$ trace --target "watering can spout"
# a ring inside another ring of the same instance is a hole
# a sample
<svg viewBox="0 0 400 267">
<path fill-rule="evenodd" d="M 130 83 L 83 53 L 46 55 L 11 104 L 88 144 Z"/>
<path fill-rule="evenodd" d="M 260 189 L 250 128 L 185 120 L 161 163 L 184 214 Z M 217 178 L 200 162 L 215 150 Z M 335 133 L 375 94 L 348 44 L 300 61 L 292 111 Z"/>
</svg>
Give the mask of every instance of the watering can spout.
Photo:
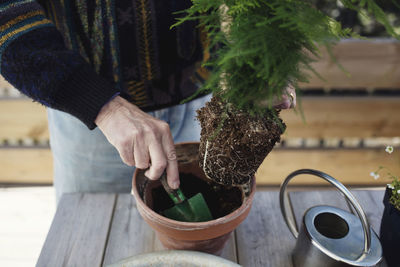
<svg viewBox="0 0 400 267">
<path fill-rule="evenodd" d="M 325 173 L 316 170 L 308 169 L 301 169 L 290 174 L 283 182 L 280 189 L 280 206 L 283 217 L 289 229 L 296 239 L 296 246 L 293 252 L 294 265 L 297 267 L 305 266 L 309 267 L 318 266 L 375 266 L 382 258 L 382 249 L 378 238 L 375 232 L 371 229 L 364 211 L 356 199 L 346 187 L 337 180 Z M 288 195 L 286 189 L 288 184 L 294 177 L 303 174 L 307 174 L 319 177 L 327 181 L 342 193 L 342 194 L 355 210 L 357 216 L 347 211 L 331 206 L 316 206 L 308 209 L 304 215 L 302 224 L 300 230 L 297 229 L 294 219 L 294 215 L 291 211 Z"/>
</svg>

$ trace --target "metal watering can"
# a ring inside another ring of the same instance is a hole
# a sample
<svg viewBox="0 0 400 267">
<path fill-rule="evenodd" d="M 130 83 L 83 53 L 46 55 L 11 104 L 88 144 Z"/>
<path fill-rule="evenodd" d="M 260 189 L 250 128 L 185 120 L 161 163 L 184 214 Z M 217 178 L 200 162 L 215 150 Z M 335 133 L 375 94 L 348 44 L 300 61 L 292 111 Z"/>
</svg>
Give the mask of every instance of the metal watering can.
<svg viewBox="0 0 400 267">
<path fill-rule="evenodd" d="M 280 205 L 282 214 L 289 229 L 297 240 L 295 248 L 293 252 L 293 262 L 296 267 L 325 267 L 348 266 L 374 266 L 380 262 L 382 258 L 382 248 L 379 240 L 375 232 L 371 228 L 363 210 L 356 199 L 344 185 L 329 175 L 319 171 L 308 169 L 301 169 L 290 174 L 284 181 L 280 189 Z M 310 174 L 321 178 L 327 181 L 339 190 L 354 209 L 357 215 L 356 216 L 349 212 L 332 206 L 316 206 L 308 209 L 304 214 L 301 228 L 299 233 L 293 220 L 294 216 L 290 206 L 286 189 L 288 184 L 291 179 L 300 174 Z M 289 218 L 287 211 L 291 212 Z"/>
</svg>

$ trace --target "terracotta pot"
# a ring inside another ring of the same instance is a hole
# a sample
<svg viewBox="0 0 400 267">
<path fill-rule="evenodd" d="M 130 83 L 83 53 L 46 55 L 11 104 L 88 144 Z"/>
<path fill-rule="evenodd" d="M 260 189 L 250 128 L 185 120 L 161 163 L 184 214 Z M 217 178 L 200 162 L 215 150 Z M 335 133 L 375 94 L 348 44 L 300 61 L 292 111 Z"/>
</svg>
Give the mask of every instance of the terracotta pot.
<svg viewBox="0 0 400 267">
<path fill-rule="evenodd" d="M 250 210 L 255 191 L 255 178 L 252 179 L 249 187 L 250 191 L 246 193 L 246 187 L 241 188 L 243 199 L 242 205 L 237 209 L 226 216 L 205 222 L 186 222 L 176 221 L 162 216 L 151 209 L 152 201 L 150 192 L 152 188 L 159 185 L 159 181 L 152 181 L 146 178 L 143 171 L 137 169 L 134 174 L 132 185 L 132 193 L 135 197 L 138 210 L 145 221 L 156 231 L 157 235 L 161 242 L 167 249 L 194 250 L 220 255 L 221 252 L 232 231 L 246 218 Z M 181 143 L 176 145 L 176 149 L 180 173 L 192 174 L 201 179 L 207 179 L 198 164 L 198 143 Z"/>
</svg>

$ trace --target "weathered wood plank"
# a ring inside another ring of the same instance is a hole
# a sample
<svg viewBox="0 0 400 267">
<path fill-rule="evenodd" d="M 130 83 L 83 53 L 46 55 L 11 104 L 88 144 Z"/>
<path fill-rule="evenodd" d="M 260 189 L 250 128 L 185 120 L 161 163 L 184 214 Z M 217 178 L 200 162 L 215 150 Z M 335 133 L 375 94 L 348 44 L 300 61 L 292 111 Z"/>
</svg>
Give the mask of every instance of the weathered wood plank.
<svg viewBox="0 0 400 267">
<path fill-rule="evenodd" d="M 234 231 L 231 235 L 226 244 L 220 256 L 233 262 L 237 262 L 237 256 L 236 249 L 237 251 L 236 244 L 236 232 Z"/>
<path fill-rule="evenodd" d="M 291 110 L 281 112 L 282 117 L 287 125 L 287 130 L 283 138 L 341 138 L 356 137 L 360 138 L 371 137 L 394 137 L 399 136 L 400 121 L 400 117 L 395 115 L 400 114 L 400 98 L 396 97 L 305 97 L 301 99 L 306 122 L 304 123 L 302 117 Z M 0 140 L 15 139 L 19 139 L 23 140 L 27 139 L 48 140 L 49 136 L 47 125 L 47 119 L 45 107 L 27 100 L 12 100 L 0 101 Z"/>
<path fill-rule="evenodd" d="M 36 266 L 101 266 L 105 249 L 114 207 L 116 195 L 112 194 L 67 194 L 62 197 L 41 253 Z"/>
<path fill-rule="evenodd" d="M 278 185 L 292 172 L 298 169 L 306 168 L 319 170 L 327 173 L 339 180 L 343 183 L 349 185 L 385 185 L 389 180 L 381 178 L 375 181 L 369 174 L 380 166 L 387 166 L 394 173 L 400 173 L 400 166 L 394 157 L 388 157 L 382 149 L 308 149 L 304 150 L 298 149 L 274 149 L 266 158 L 256 173 L 257 181 L 258 185 Z M 317 185 L 321 184 L 321 180 L 308 175 L 302 179 L 294 179 L 292 184 Z"/>
<path fill-rule="evenodd" d="M 48 140 L 49 138 L 46 109 L 45 107 L 28 99 L 9 99 L 0 101 L 0 140 L 11 138 L 18 139 L 25 139 L 27 138 L 41 140 Z"/>
<path fill-rule="evenodd" d="M 308 84 L 303 84 L 300 86 L 311 88 L 345 88 L 349 89 L 356 88 L 391 88 L 396 89 L 400 88 L 400 42 L 392 40 L 379 39 L 375 41 L 347 40 L 340 42 L 334 47 L 332 52 L 336 59 L 348 72 L 351 76 L 349 77 L 341 70 L 337 66 L 329 57 L 326 49 L 321 48 L 322 58 L 312 65 L 325 80 L 325 82 L 312 74 Z"/>
<path fill-rule="evenodd" d="M 154 245 L 153 250 L 156 251 L 160 251 L 165 250 L 165 249 L 161 242 L 157 237 L 156 233 L 154 233 Z"/>
<path fill-rule="evenodd" d="M 257 173 L 257 185 L 279 185 L 288 174 L 295 170 L 303 168 L 311 168 L 323 171 L 338 179 L 343 183 L 349 185 L 355 185 L 382 186 L 390 181 L 383 179 L 374 180 L 368 173 L 376 170 L 378 166 L 386 166 L 391 169 L 394 173 L 400 173 L 400 167 L 393 157 L 388 157 L 382 149 L 333 149 L 329 150 L 315 149 L 299 150 L 301 149 L 275 149 L 268 156 L 260 167 Z M 47 149 L 37 149 L 29 148 L 25 149 L 13 148 L 0 149 L 0 183 L 30 183 L 47 184 L 52 183 L 52 160 L 51 151 Z M 319 185 L 321 181 L 311 177 L 306 177 L 300 180 L 294 179 L 293 184 Z"/>
<path fill-rule="evenodd" d="M 323 81 L 314 75 L 311 76 L 308 84 L 301 84 L 302 87 L 309 88 L 343 88 L 347 89 L 358 88 L 391 88 L 396 89 L 400 88 L 400 68 L 398 68 L 400 60 L 400 42 L 394 40 L 382 39 L 377 39 L 373 41 L 355 40 L 345 40 L 340 42 L 333 48 L 332 52 L 336 59 L 348 72 L 352 76 L 347 76 L 330 58 L 325 48 L 321 48 L 321 58 L 312 65 L 325 80 Z M 0 78 L 0 88 L 11 88 L 12 86 L 5 81 L 1 76 Z"/>
<path fill-rule="evenodd" d="M 133 196 L 126 194 L 119 194 L 117 199 L 113 221 L 111 226 L 110 235 L 105 254 L 103 265 L 107 265 L 119 262 L 120 261 L 125 258 L 136 255 L 156 251 L 165 250 L 161 243 L 157 238 L 154 232 L 143 220 L 137 210 Z M 232 235 L 228 241 L 223 251 L 221 256 L 229 260 L 236 262 L 236 251 L 234 235 Z"/>
<path fill-rule="evenodd" d="M 51 184 L 53 180 L 53 164 L 51 152 L 49 149 L 45 149 L 39 148 L 40 149 L 30 148 L 23 149 L 17 148 L 0 148 L 0 183 L 28 183 L 47 184 Z"/>
<path fill-rule="evenodd" d="M 290 110 L 285 110 L 280 113 L 287 126 L 286 132 L 284 138 L 302 137 L 303 138 L 334 138 L 356 137 L 360 138 L 371 137 L 398 137 L 400 134 L 399 130 L 400 126 L 400 97 L 305 97 L 301 100 L 305 119 L 305 124 L 300 114 Z"/>
<path fill-rule="evenodd" d="M 235 236 L 233 233 L 230 238 L 228 240 L 225 246 L 222 251 L 221 255 L 220 256 L 231 261 L 236 262 L 237 262 L 236 249 L 236 241 Z M 152 250 L 157 251 L 165 250 L 165 249 L 157 237 L 155 239 L 154 249 Z"/>
<path fill-rule="evenodd" d="M 107 265 L 119 262 L 120 261 L 125 258 L 139 254 L 153 252 L 155 245 L 155 232 L 144 222 L 136 208 L 136 204 L 133 196 L 129 194 L 119 194 L 117 200 L 112 225 L 111 223 L 110 235 L 106 249 L 103 265 Z"/>
<path fill-rule="evenodd" d="M 278 192 L 256 192 L 254 199 L 253 206 L 248 217 L 236 230 L 236 236 L 238 252 L 238 263 L 244 266 L 281 267 L 288 267 L 292 266 L 291 253 L 296 241 L 286 226 L 280 213 Z"/>
</svg>

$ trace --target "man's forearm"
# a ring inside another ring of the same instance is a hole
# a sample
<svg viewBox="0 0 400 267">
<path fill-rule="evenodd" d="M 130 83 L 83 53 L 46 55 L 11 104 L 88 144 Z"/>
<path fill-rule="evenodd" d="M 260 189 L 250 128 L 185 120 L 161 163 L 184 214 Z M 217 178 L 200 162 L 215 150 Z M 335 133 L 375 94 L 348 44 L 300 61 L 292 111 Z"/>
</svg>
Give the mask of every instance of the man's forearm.
<svg viewBox="0 0 400 267">
<path fill-rule="evenodd" d="M 0 71 L 6 80 L 23 93 L 35 100 L 47 106 L 70 113 L 82 121 L 91 129 L 96 126 L 94 121 L 102 106 L 110 100 L 118 91 L 112 83 L 100 77 L 86 61 L 75 51 L 67 49 L 61 35 L 53 24 L 46 17 L 40 5 L 35 1 L 18 0 L 12 1 L 0 0 Z"/>
</svg>

